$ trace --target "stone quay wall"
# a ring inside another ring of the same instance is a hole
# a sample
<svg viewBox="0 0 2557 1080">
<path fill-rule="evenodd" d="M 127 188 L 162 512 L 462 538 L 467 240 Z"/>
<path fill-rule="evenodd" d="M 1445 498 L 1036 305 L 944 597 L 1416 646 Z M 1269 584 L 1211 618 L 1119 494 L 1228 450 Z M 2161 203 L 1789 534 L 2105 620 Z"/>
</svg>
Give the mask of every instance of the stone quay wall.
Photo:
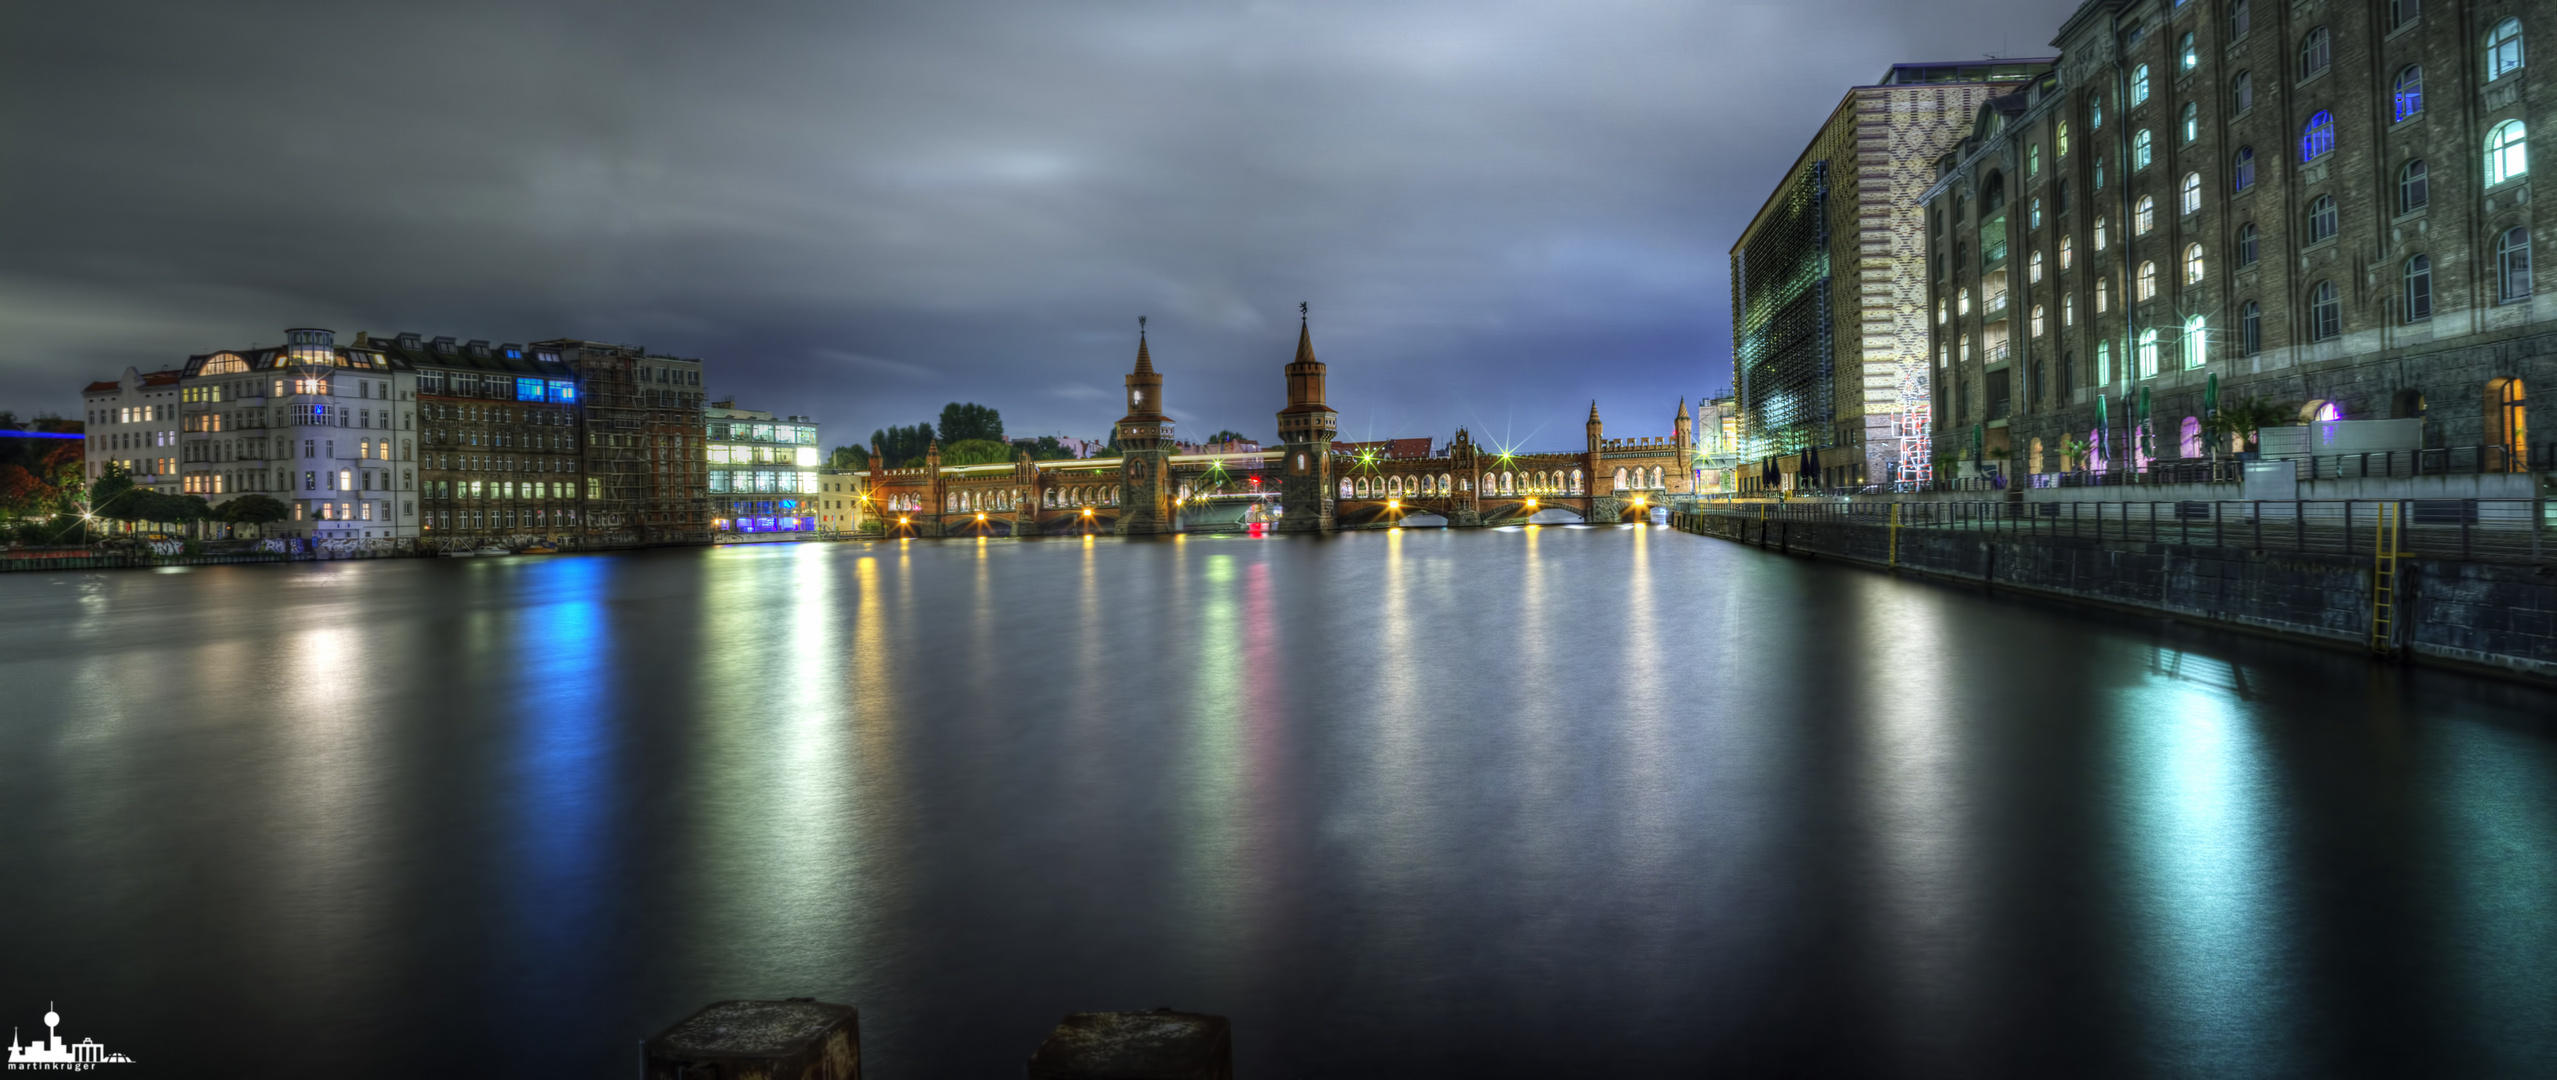
<svg viewBox="0 0 2557 1080">
<path fill-rule="evenodd" d="M 2136 540 L 2104 540 L 1954 528 L 1898 528 L 1872 522 L 1769 519 L 1737 511 L 1680 513 L 1673 523 L 1685 530 L 1790 554 L 1826 558 L 1995 588 L 2358 649 L 2371 647 L 2373 558 Z M 2405 557 L 2398 560 L 2397 627 L 2388 652 L 2402 659 L 2557 681 L 2557 566 Z"/>
</svg>

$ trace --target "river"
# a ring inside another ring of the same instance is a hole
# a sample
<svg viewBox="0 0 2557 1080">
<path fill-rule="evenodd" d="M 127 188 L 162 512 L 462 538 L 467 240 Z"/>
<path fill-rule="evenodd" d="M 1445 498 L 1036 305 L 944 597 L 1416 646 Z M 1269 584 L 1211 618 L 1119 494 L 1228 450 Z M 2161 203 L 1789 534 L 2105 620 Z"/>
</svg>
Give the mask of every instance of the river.
<svg viewBox="0 0 2557 1080">
<path fill-rule="evenodd" d="M 1653 527 L 1374 532 L 1328 538 L 883 542 L 593 554 L 0 576 L 0 1024 L 41 1032 L 42 1012 L 138 1061 L 117 1076 L 634 1076 L 637 1041 L 711 1000 L 802 995 L 859 1005 L 870 1078 L 1010 1076 L 1062 1013 L 1166 1006 L 1231 1015 L 1240 1076 L 1585 1075 L 2548 1075 L 2557 1048 L 2557 695 L 2529 687 L 1805 561 Z"/>
</svg>

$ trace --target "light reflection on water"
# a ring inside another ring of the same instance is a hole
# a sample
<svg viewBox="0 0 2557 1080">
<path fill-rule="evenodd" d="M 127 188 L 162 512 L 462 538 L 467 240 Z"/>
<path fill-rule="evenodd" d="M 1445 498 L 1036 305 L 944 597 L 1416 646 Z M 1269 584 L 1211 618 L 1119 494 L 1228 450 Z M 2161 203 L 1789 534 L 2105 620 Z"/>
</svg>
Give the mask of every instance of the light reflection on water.
<svg viewBox="0 0 2557 1080">
<path fill-rule="evenodd" d="M 66 998 L 111 1046 L 184 1066 L 263 1056 L 276 1075 L 430 1076 L 443 1058 L 391 1049 L 464 1043 L 511 1068 L 581 1076 L 622 1070 L 630 1043 L 706 1000 L 804 994 L 861 1003 L 867 1063 L 882 1077 L 1008 1074 L 1061 1012 L 1170 1004 L 1233 1014 L 1248 1075 L 1624 1074 L 2240 1075 L 2350 1071 L 2532 1074 L 2557 1055 L 2557 759 L 2547 694 L 2282 646 L 2085 615 L 1777 557 L 1660 528 L 1528 528 L 1289 538 L 778 545 L 596 557 L 223 568 L 182 575 L 0 575 L 0 863 L 21 886 L 0 892 L 0 1008 Z"/>
</svg>

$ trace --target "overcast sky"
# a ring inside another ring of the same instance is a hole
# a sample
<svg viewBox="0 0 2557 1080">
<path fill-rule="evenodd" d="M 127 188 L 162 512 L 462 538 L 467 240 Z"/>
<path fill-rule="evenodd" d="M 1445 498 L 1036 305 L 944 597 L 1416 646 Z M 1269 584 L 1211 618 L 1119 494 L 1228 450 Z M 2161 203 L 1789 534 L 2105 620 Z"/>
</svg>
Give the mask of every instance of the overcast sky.
<svg viewBox="0 0 2557 1080">
<path fill-rule="evenodd" d="M 704 358 L 712 395 L 823 420 L 829 446 L 967 399 L 999 407 L 1011 435 L 1107 433 L 1142 313 L 1180 432 L 1272 435 L 1300 300 L 1307 300 L 1345 438 L 1444 436 L 1461 424 L 1501 442 L 1570 447 L 1592 397 L 1617 435 L 1664 434 L 1675 401 L 1729 384 L 1728 247 L 1843 91 L 1898 61 L 2040 54 L 2071 5 L 2052 0 L 1448 3 L 1115 0 L 751 3 L 77 3 L 0 4 L 0 408 L 78 413 L 81 383 L 219 348 L 277 342 L 288 325 L 510 341 L 583 336 Z"/>
</svg>

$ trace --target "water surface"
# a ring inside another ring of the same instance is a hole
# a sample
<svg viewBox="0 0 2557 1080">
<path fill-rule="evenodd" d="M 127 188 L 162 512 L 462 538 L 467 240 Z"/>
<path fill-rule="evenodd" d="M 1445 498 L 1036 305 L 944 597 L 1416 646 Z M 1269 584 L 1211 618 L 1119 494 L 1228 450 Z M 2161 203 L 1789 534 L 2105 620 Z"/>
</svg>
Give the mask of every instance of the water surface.
<svg viewBox="0 0 2557 1080">
<path fill-rule="evenodd" d="M 2557 698 L 2540 690 L 1823 565 L 1658 529 L 1614 527 L 1159 541 L 905 542 L 0 577 L 0 1023 L 39 1031 L 42 1012 L 143 1062 L 126 1075 L 629 1075 L 638 1040 L 712 999 L 804 995 L 859 1004 L 871 1077 L 1010 1076 L 1060 1013 L 1163 1005 L 1232 1015 L 1244 1077 L 1474 1075 L 2548 1075 L 2557 1058 Z"/>
</svg>

